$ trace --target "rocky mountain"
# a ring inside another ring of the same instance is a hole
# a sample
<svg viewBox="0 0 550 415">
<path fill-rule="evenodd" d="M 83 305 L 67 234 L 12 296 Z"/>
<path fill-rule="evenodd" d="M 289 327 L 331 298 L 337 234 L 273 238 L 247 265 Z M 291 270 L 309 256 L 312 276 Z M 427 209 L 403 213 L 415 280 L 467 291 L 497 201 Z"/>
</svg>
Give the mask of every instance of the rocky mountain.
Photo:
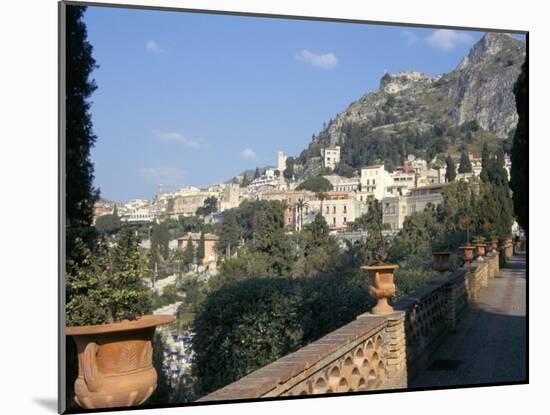
<svg viewBox="0 0 550 415">
<path fill-rule="evenodd" d="M 307 149 L 302 152 L 298 161 L 305 176 L 310 176 L 319 170 L 321 148 L 340 145 L 342 153 L 342 169 L 355 169 L 365 164 L 378 160 L 397 165 L 402 157 L 409 153 L 431 157 L 463 145 L 470 145 L 481 139 L 496 141 L 506 139 L 517 123 L 517 116 L 513 88 L 525 58 L 525 43 L 506 34 L 498 33 L 487 33 L 476 43 L 453 71 L 434 77 L 415 71 L 407 71 L 383 76 L 378 90 L 365 94 L 327 124 L 321 132 L 315 136 Z"/>
</svg>

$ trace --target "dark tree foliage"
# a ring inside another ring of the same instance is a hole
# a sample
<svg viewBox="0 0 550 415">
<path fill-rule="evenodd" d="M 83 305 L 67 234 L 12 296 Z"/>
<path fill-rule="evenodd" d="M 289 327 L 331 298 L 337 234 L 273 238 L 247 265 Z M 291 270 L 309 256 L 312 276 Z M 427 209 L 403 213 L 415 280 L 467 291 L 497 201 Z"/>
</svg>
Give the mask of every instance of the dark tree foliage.
<svg viewBox="0 0 550 415">
<path fill-rule="evenodd" d="M 195 253 L 195 249 L 192 241 L 192 237 L 190 235 L 183 253 L 183 261 L 185 265 L 190 266 L 194 263 Z"/>
<path fill-rule="evenodd" d="M 332 184 L 325 178 L 321 176 L 317 176 L 312 178 L 308 179 L 301 183 L 296 187 L 296 190 L 308 190 L 314 192 L 326 192 L 332 190 L 333 188 Z"/>
<path fill-rule="evenodd" d="M 295 162 L 294 158 L 289 156 L 286 160 L 286 169 L 284 170 L 283 177 L 288 180 L 291 180 L 295 174 L 294 168 Z"/>
<path fill-rule="evenodd" d="M 253 179 L 257 179 L 260 178 L 261 175 L 260 172 L 259 168 L 257 167 L 254 174 Z"/>
<path fill-rule="evenodd" d="M 367 307 L 368 296 L 364 286 L 353 284 L 346 278 L 340 275 L 332 277 L 304 278 L 293 279 L 281 278 L 253 278 L 223 287 L 209 295 L 195 321 L 195 336 L 192 343 L 196 354 L 193 364 L 193 373 L 197 378 L 198 395 L 203 395 L 219 388 L 297 349 L 352 320 Z"/>
<path fill-rule="evenodd" d="M 239 225 L 237 221 L 237 209 L 232 209 L 224 211 L 224 220 L 218 235 L 220 239 L 219 240 L 216 249 L 220 254 L 233 253 L 237 250 L 240 238 L 240 230 Z"/>
<path fill-rule="evenodd" d="M 196 212 L 197 217 L 198 216 L 205 216 L 218 211 L 218 201 L 216 197 L 215 196 L 211 196 L 207 198 L 206 198 L 203 204 L 203 206 L 198 208 Z"/>
<path fill-rule="evenodd" d="M 121 221 L 117 214 L 106 214 L 96 218 L 95 228 L 96 228 L 98 232 L 110 235 L 116 233 L 120 229 L 121 225 Z"/>
<path fill-rule="evenodd" d="M 93 207 L 99 196 L 99 190 L 93 187 L 93 166 L 89 156 L 96 139 L 92 127 L 89 99 L 96 88 L 96 83 L 89 77 L 96 66 L 92 53 L 92 47 L 87 38 L 87 31 L 83 18 L 86 7 L 66 5 L 66 94 L 65 98 L 66 112 L 66 170 L 65 174 L 66 186 L 65 234 L 66 272 L 75 273 L 74 268 L 84 260 L 85 249 L 80 249 L 79 245 L 81 240 L 86 249 L 93 249 L 96 236 L 93 226 Z M 76 349 L 73 341 L 68 341 L 66 357 L 67 375 L 67 385 L 66 395 L 69 409 L 75 409 L 73 386 L 77 374 Z M 72 301 L 68 292 L 67 302 Z"/>
<path fill-rule="evenodd" d="M 510 186 L 513 192 L 513 198 L 514 210 L 519 224 L 527 234 L 528 228 L 528 162 L 529 158 L 528 147 L 528 89 L 529 85 L 528 74 L 528 61 L 526 60 L 522 66 L 522 71 L 514 87 L 514 92 L 516 99 L 516 106 L 518 114 L 518 121 L 513 141 L 511 156 L 512 165 Z"/>
<path fill-rule="evenodd" d="M 458 173 L 472 173 L 472 166 L 468 155 L 466 151 L 463 150 L 461 153 L 459 169 L 458 167 Z"/>
<path fill-rule="evenodd" d="M 401 261 L 412 255 L 416 256 L 419 255 L 430 257 L 433 243 L 442 233 L 442 225 L 438 222 L 434 210 L 428 210 L 421 212 L 415 212 L 406 218 L 403 224 L 403 228 L 397 236 L 393 239 L 390 251 L 390 257 L 392 261 Z"/>
<path fill-rule="evenodd" d="M 199 243 L 197 249 L 197 256 L 200 262 L 201 262 L 201 264 L 205 257 L 205 237 L 204 232 L 202 232 L 200 238 Z"/>
<path fill-rule="evenodd" d="M 242 187 L 246 187 L 250 185 L 251 181 L 246 173 L 245 175 L 244 173 L 240 186 Z"/>
<path fill-rule="evenodd" d="M 69 272 L 70 260 L 79 261 L 79 250 L 75 249 L 75 242 L 78 237 L 91 248 L 96 236 L 92 226 L 94 205 L 99 196 L 99 190 L 93 187 L 94 169 L 90 156 L 90 152 L 96 140 L 93 130 L 90 109 L 91 104 L 90 98 L 96 87 L 95 81 L 91 77 L 91 73 L 97 66 L 92 54 L 92 47 L 87 38 L 87 31 L 83 18 L 86 8 L 79 6 L 66 6 L 66 124 L 65 128 L 66 136 L 66 238 L 67 267 Z"/>
<path fill-rule="evenodd" d="M 480 176 L 481 180 L 486 181 L 490 180 L 489 179 L 489 171 L 491 168 L 491 154 L 487 143 L 486 141 L 483 145 L 482 149 L 481 158 L 482 168 Z"/>
<path fill-rule="evenodd" d="M 334 172 L 339 175 L 342 176 L 350 178 L 355 176 L 356 174 L 356 170 L 352 167 L 346 164 L 347 163 L 340 162 L 336 167 L 335 171 Z"/>
<path fill-rule="evenodd" d="M 151 251 L 155 251 L 159 253 L 161 257 L 165 260 L 167 260 L 169 256 L 169 244 L 170 236 L 167 223 L 166 222 L 162 222 L 158 224 L 153 224 L 151 228 Z"/>
<path fill-rule="evenodd" d="M 445 177 L 447 181 L 448 182 L 452 182 L 456 177 L 456 167 L 454 162 L 451 156 L 449 154 L 446 159 L 446 172 Z"/>
</svg>

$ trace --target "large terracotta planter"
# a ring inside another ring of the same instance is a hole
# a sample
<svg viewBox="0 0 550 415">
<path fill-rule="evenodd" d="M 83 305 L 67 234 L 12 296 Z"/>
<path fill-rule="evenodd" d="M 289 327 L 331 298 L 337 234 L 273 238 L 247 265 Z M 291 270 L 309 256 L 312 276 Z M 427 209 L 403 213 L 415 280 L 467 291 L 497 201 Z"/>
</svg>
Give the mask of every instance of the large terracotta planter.
<svg viewBox="0 0 550 415">
<path fill-rule="evenodd" d="M 486 244 L 480 243 L 481 244 L 476 244 L 476 251 L 478 256 L 480 257 L 484 257 L 485 255 Z"/>
<path fill-rule="evenodd" d="M 475 247 L 470 245 L 467 245 L 459 247 L 459 250 L 462 250 L 463 252 L 464 265 L 466 266 L 470 264 L 473 260 L 474 256 L 474 251 Z"/>
<path fill-rule="evenodd" d="M 442 274 L 443 274 L 449 270 L 449 264 L 450 252 L 444 251 L 442 252 L 434 252 L 432 253 L 434 258 L 434 269 Z"/>
<path fill-rule="evenodd" d="M 394 282 L 394 270 L 400 267 L 398 265 L 384 264 L 385 265 L 362 266 L 361 269 L 366 270 L 369 274 L 370 283 L 369 288 L 369 293 L 377 299 L 377 304 L 372 308 L 371 312 L 374 314 L 388 314 L 394 311 L 393 307 L 388 304 L 388 298 L 394 296 L 396 292 L 396 288 Z"/>
<path fill-rule="evenodd" d="M 126 321 L 110 324 L 74 327 L 66 327 L 66 334 L 73 337 L 77 347 L 78 359 L 78 376 L 75 382 L 75 400 L 78 405 L 86 409 L 117 407 L 126 407 L 140 405 L 151 396 L 157 386 L 157 373 L 152 364 L 152 341 L 156 326 L 173 322 L 175 318 L 171 316 L 147 315 L 133 321 Z"/>
</svg>

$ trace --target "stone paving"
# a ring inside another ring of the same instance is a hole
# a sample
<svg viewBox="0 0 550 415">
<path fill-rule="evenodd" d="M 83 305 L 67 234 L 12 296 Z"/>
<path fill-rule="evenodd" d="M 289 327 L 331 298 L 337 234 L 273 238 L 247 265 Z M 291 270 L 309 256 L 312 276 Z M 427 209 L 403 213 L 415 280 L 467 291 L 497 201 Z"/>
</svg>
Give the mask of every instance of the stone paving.
<svg viewBox="0 0 550 415">
<path fill-rule="evenodd" d="M 409 379 L 409 387 L 431 387 L 512 382 L 526 382 L 526 282 L 525 255 L 520 254 L 511 258 L 506 268 L 502 268 L 497 276 L 489 281 L 488 287 L 481 290 L 477 299 L 463 317 L 455 333 L 451 334 L 436 351 L 431 362 L 426 369 L 419 372 L 413 379 Z"/>
</svg>

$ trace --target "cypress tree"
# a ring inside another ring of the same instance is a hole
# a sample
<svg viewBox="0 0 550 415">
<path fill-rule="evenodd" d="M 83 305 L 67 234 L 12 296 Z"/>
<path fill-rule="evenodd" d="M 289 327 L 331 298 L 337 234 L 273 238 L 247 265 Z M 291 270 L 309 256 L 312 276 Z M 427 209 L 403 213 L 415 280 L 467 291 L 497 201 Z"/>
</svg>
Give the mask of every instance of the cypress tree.
<svg viewBox="0 0 550 415">
<path fill-rule="evenodd" d="M 460 165 L 458 169 L 458 173 L 471 173 L 472 171 L 472 166 L 470 160 L 466 151 L 462 151 L 460 161 Z"/>
<path fill-rule="evenodd" d="M 77 6 L 66 6 L 66 94 L 65 98 L 66 112 L 66 170 L 65 174 L 66 186 L 66 237 L 67 271 L 71 270 L 71 260 L 79 262 L 81 258 L 75 242 L 80 237 L 90 248 L 96 239 L 96 235 L 92 226 L 94 210 L 94 203 L 98 200 L 99 190 L 93 187 L 94 169 L 90 156 L 90 152 L 96 140 L 93 129 L 90 111 L 90 97 L 97 87 L 90 74 L 97 66 L 92 54 L 92 47 L 87 38 L 87 29 L 82 17 L 87 7 Z"/>
<path fill-rule="evenodd" d="M 200 238 L 200 239 L 197 250 L 197 256 L 201 264 L 202 263 L 203 263 L 205 256 L 205 237 L 204 232 L 202 232 Z"/>
<path fill-rule="evenodd" d="M 453 160 L 451 156 L 449 154 L 446 159 L 446 178 L 447 182 L 451 182 L 455 179 L 456 175 L 456 168 Z"/>
<path fill-rule="evenodd" d="M 491 160 L 490 158 L 490 154 L 487 143 L 485 142 L 482 149 L 481 160 L 482 164 L 482 168 L 480 176 L 481 180 L 486 181 L 490 180 L 489 179 L 489 172 Z"/>
<path fill-rule="evenodd" d="M 514 87 L 514 91 L 518 116 L 518 121 L 512 144 L 511 158 L 512 164 L 510 186 L 513 192 L 513 202 L 514 210 L 519 224 L 527 233 L 528 229 L 528 161 L 529 159 L 528 146 L 528 62 L 526 59 L 522 66 L 522 70 Z"/>
<path fill-rule="evenodd" d="M 186 247 L 184 251 L 183 257 L 183 261 L 185 265 L 189 266 L 193 264 L 194 262 L 195 252 L 193 244 L 191 234 L 188 239 Z"/>
</svg>

